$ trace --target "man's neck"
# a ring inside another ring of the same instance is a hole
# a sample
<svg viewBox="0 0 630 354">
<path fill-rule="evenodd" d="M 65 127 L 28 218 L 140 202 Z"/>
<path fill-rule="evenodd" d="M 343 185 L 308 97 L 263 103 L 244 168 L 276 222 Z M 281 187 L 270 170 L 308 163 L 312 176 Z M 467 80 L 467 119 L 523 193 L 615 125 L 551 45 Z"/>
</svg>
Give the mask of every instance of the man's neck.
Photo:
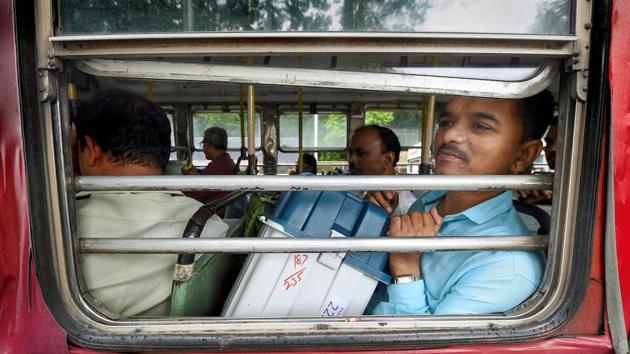
<svg viewBox="0 0 630 354">
<path fill-rule="evenodd" d="M 223 155 L 227 153 L 227 150 L 215 150 L 214 152 L 213 150 L 210 160 L 214 160 Z"/>
<path fill-rule="evenodd" d="M 163 173 L 159 168 L 146 166 L 135 164 L 110 164 L 106 169 L 101 171 L 100 175 L 117 176 L 141 176 L 160 175 Z"/>
<path fill-rule="evenodd" d="M 470 208 L 494 197 L 502 193 L 501 191 L 485 192 L 457 191 L 448 191 L 446 194 L 444 199 L 438 204 L 437 209 L 438 212 L 441 216 L 452 215 L 462 212 Z"/>
</svg>

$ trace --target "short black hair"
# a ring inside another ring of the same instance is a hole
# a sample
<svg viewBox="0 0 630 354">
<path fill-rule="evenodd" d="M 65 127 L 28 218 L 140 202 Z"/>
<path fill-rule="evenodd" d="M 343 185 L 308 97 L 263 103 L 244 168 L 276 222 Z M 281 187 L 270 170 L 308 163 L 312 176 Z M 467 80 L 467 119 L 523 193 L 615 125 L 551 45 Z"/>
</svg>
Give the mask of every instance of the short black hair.
<svg viewBox="0 0 630 354">
<path fill-rule="evenodd" d="M 543 139 L 542 138 L 548 127 L 552 122 L 554 115 L 554 102 L 553 95 L 547 89 L 535 95 L 521 99 L 517 112 L 517 116 L 521 119 L 523 126 L 523 130 L 522 141 L 535 140 Z"/>
<path fill-rule="evenodd" d="M 74 118 L 74 122 L 80 146 L 85 146 L 85 136 L 89 136 L 100 146 L 103 151 L 110 153 L 113 162 L 127 163 L 160 168 L 164 170 L 168 162 L 171 148 L 170 142 L 171 128 L 168 118 L 159 106 L 140 96 L 123 90 L 108 90 L 100 93 L 80 106 Z"/>
<path fill-rule="evenodd" d="M 308 165 L 312 167 L 314 172 L 315 172 L 316 175 L 317 167 L 317 161 L 313 154 L 305 153 L 302 156 L 304 165 Z"/>
<path fill-rule="evenodd" d="M 381 144 L 381 148 L 383 153 L 388 152 L 394 152 L 395 156 L 393 163 L 394 168 L 399 160 L 401 145 L 399 140 L 395 133 L 391 129 L 377 125 L 373 124 L 371 125 L 367 125 L 356 129 L 355 134 L 367 130 L 372 129 L 378 132 Z"/>
</svg>

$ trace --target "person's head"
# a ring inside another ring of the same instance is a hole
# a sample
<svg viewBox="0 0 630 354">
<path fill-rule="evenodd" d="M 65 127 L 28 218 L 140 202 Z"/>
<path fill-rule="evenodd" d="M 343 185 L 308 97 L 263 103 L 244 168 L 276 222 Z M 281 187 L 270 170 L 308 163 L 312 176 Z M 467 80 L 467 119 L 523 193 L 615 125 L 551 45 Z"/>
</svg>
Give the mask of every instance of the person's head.
<svg viewBox="0 0 630 354">
<path fill-rule="evenodd" d="M 556 151 L 556 147 L 558 131 L 557 132 L 558 126 L 558 122 L 557 117 L 554 117 L 544 139 L 545 143 L 544 151 L 546 160 L 548 165 L 550 169 L 555 170 Z"/>
<path fill-rule="evenodd" d="M 78 145 L 80 172 L 85 175 L 118 175 L 141 174 L 161 174 L 168 162 L 171 148 L 170 141 L 171 128 L 168 119 L 164 113 L 158 106 L 146 99 L 135 94 L 120 90 L 109 90 L 101 93 L 91 99 L 79 108 L 74 118 L 74 128 Z"/>
<path fill-rule="evenodd" d="M 306 172 L 311 173 L 315 175 L 317 174 L 317 161 L 315 157 L 311 154 L 305 153 L 302 155 L 303 161 L 303 171 L 301 172 Z M 296 170 L 300 169 L 299 168 L 299 162 L 298 160 L 298 165 L 296 166 Z"/>
<path fill-rule="evenodd" d="M 204 134 L 204 138 L 202 141 L 203 146 L 203 150 L 207 159 L 211 160 L 222 154 L 226 152 L 228 145 L 228 138 L 226 130 L 222 128 L 218 127 L 212 127 L 205 130 Z"/>
<path fill-rule="evenodd" d="M 450 100 L 438 120 L 438 128 L 434 139 L 435 169 L 437 174 L 467 174 L 487 175 L 516 174 L 527 169 L 542 151 L 542 137 L 553 116 L 553 97 L 547 90 L 536 95 L 523 99 L 496 99 L 461 97 L 455 97 Z"/>
<path fill-rule="evenodd" d="M 351 174 L 356 175 L 389 175 L 394 174 L 394 169 L 399 158 L 401 148 L 398 138 L 391 129 L 375 125 L 369 125 L 357 129 L 351 139 L 350 146 L 348 150 L 348 161 Z"/>
</svg>

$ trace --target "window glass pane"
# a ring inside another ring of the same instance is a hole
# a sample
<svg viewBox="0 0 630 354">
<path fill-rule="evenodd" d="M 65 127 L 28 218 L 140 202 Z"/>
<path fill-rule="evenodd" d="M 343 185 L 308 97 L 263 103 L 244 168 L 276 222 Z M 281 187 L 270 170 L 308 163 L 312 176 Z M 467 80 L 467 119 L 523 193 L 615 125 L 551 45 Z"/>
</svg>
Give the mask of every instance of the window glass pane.
<svg viewBox="0 0 630 354">
<path fill-rule="evenodd" d="M 201 143 L 205 130 L 211 127 L 220 127 L 226 130 L 228 137 L 228 149 L 233 150 L 239 150 L 241 146 L 241 122 L 239 113 L 225 112 L 199 112 L 193 112 L 193 141 L 195 149 L 201 150 Z M 257 149 L 261 147 L 261 123 L 259 114 L 255 112 L 255 144 Z M 245 125 L 245 148 L 247 145 L 248 140 L 247 135 L 247 128 Z"/>
<path fill-rule="evenodd" d="M 347 115 L 340 113 L 318 113 L 316 114 L 303 114 L 303 147 L 306 149 L 342 149 L 346 147 L 347 139 Z M 280 140 L 279 144 L 281 149 L 297 149 L 299 144 L 298 139 L 299 119 L 297 113 L 281 114 L 279 122 Z"/>
<path fill-rule="evenodd" d="M 209 0 L 62 0 L 60 8 L 61 22 L 59 29 L 60 34 L 177 32 L 207 31 L 216 32 L 439 32 L 533 34 L 571 34 L 570 24 L 571 10 L 570 0 L 522 0 L 516 1 L 494 0 L 302 0 L 293 1 L 273 0 Z"/>
<path fill-rule="evenodd" d="M 390 128 L 398 137 L 402 146 L 409 147 L 419 144 L 421 140 L 422 124 L 422 111 L 396 110 L 370 110 L 365 113 L 365 124 L 368 125 L 374 124 Z"/>
</svg>

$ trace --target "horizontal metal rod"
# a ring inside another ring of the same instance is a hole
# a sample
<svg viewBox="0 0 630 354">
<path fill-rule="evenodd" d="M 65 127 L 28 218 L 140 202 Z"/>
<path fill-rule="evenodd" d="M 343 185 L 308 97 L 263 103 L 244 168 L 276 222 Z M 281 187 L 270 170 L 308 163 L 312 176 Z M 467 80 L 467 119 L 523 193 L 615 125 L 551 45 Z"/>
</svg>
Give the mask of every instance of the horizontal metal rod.
<svg viewBox="0 0 630 354">
<path fill-rule="evenodd" d="M 512 34 L 456 33 L 390 32 L 257 32 L 199 32 L 193 33 L 117 34 L 110 34 L 102 35 L 96 34 L 84 35 L 56 36 L 50 37 L 50 42 L 70 42 L 103 41 L 147 40 L 154 39 L 162 40 L 173 39 L 189 40 L 198 38 L 207 39 L 227 38 L 231 39 L 238 38 L 354 38 L 422 38 L 442 40 L 448 39 L 471 40 L 510 40 L 518 42 L 532 41 L 545 42 L 572 42 L 578 38 L 574 35 L 534 35 Z"/>
<path fill-rule="evenodd" d="M 305 252 L 361 252 L 374 251 L 397 252 L 481 250 L 542 250 L 548 247 L 548 236 L 503 236 L 481 237 L 448 237 L 401 238 L 362 238 L 358 237 L 346 238 L 319 238 L 315 239 L 301 238 L 251 238 L 237 237 L 222 239 L 145 238 L 141 239 L 125 238 L 114 239 L 110 238 L 88 238 L 80 240 L 80 248 L 82 253 L 123 253 L 146 254 L 203 253 L 282 253 Z"/>
<path fill-rule="evenodd" d="M 576 36 L 473 34 L 411 33 L 330 33 L 304 33 L 266 33 L 235 32 L 229 33 L 163 34 L 113 35 L 96 35 L 51 37 L 55 56 L 77 58 L 95 57 L 124 58 L 144 56 L 159 57 L 190 57 L 228 55 L 278 55 L 334 53 L 338 54 L 353 53 L 385 53 L 451 54 L 473 56 L 498 55 L 507 56 L 539 56 L 550 57 L 567 56 L 572 54 Z"/>
<path fill-rule="evenodd" d="M 549 175 L 517 175 L 513 176 L 503 175 L 470 175 L 466 176 L 438 175 L 420 176 L 416 175 L 382 176 L 250 176 L 243 175 L 229 176 L 181 176 L 80 176 L 75 178 L 75 187 L 77 191 L 199 191 L 204 190 L 227 191 L 233 190 L 256 191 L 301 191 L 316 190 L 339 191 L 354 190 L 358 191 L 371 190 L 449 190 L 470 191 L 474 190 L 493 191 L 518 189 L 527 190 L 539 190 L 552 189 L 553 177 Z"/>
</svg>

